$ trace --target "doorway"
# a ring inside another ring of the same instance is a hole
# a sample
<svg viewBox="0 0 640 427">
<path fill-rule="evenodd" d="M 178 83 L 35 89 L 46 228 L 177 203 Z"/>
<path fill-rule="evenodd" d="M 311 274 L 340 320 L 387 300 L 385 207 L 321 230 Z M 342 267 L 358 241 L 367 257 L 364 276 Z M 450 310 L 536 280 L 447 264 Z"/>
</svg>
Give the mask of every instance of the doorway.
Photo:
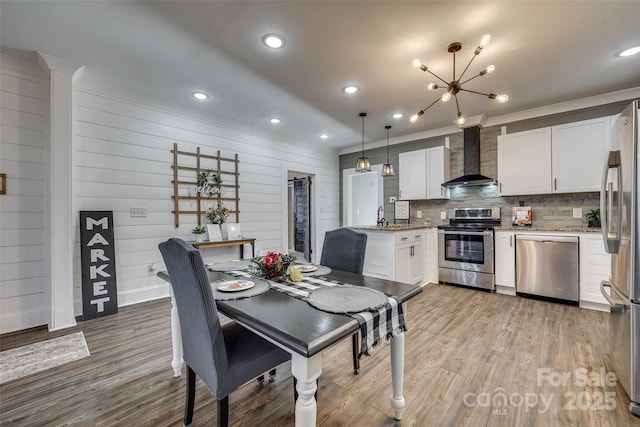
<svg viewBox="0 0 640 427">
<path fill-rule="evenodd" d="M 294 251 L 297 258 L 306 262 L 311 262 L 312 253 L 311 230 L 311 224 L 312 176 L 293 172 L 289 172 L 288 183 L 288 246 L 290 251 Z"/>
<path fill-rule="evenodd" d="M 343 222 L 345 226 L 371 226 L 376 224 L 379 208 L 384 206 L 383 199 L 383 181 L 381 175 L 382 169 L 382 165 L 372 165 L 372 171 L 364 173 L 356 172 L 355 169 L 347 169 L 343 170 Z M 380 214 L 384 217 L 384 211 Z"/>
</svg>

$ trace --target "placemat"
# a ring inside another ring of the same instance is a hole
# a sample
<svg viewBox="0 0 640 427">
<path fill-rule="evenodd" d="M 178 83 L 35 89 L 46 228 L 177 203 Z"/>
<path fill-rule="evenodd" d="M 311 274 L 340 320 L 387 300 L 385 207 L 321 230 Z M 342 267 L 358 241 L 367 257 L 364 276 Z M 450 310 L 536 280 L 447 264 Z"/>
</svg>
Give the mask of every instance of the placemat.
<svg viewBox="0 0 640 427">
<path fill-rule="evenodd" d="M 270 283 L 266 280 L 258 278 L 250 278 L 255 284 L 255 286 L 247 290 L 231 292 L 224 292 L 217 289 L 219 283 L 223 282 L 223 280 L 212 282 L 211 283 L 213 294 L 215 300 L 232 300 L 252 297 L 263 293 L 270 289 Z M 241 273 L 241 271 L 237 269 L 236 273 Z"/>
<path fill-rule="evenodd" d="M 320 288 L 312 292 L 307 299 L 308 303 L 314 307 L 327 312 L 343 314 L 348 313 L 356 313 L 364 311 L 374 311 L 385 305 L 388 301 L 388 297 L 383 293 L 370 288 L 342 285 L 343 286 L 326 287 Z"/>
</svg>

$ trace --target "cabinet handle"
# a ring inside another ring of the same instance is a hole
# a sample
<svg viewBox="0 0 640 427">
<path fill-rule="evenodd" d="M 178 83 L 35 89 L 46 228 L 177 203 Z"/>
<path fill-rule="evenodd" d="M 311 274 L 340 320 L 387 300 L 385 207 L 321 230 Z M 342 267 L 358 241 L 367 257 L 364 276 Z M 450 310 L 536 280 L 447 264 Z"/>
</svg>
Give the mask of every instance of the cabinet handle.
<svg viewBox="0 0 640 427">
<path fill-rule="evenodd" d="M 501 185 L 503 184 L 499 183 L 499 192 L 503 191 L 502 190 L 502 189 Z"/>
<path fill-rule="evenodd" d="M 402 237 L 401 240 L 403 241 L 408 240 L 408 237 Z"/>
<path fill-rule="evenodd" d="M 444 190 L 441 186 L 441 195 L 443 198 L 444 194 Z"/>
<path fill-rule="evenodd" d="M 422 236 L 419 235 L 415 235 L 415 238 L 418 239 Z"/>
<path fill-rule="evenodd" d="M 513 247 L 512 240 L 512 236 L 510 236 L 510 241 L 509 239 L 510 243 L 510 247 Z"/>
<path fill-rule="evenodd" d="M 557 190 L 557 178 L 554 178 L 554 190 Z"/>
</svg>

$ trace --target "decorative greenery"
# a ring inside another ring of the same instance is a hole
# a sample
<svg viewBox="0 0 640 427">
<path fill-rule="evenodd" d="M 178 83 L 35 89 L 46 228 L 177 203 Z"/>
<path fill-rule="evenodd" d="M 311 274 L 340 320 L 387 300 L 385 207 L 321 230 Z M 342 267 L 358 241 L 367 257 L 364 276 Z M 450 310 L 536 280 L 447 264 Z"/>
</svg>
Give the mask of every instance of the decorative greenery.
<svg viewBox="0 0 640 427">
<path fill-rule="evenodd" d="M 600 210 L 599 208 L 597 209 L 593 209 L 588 212 L 584 215 L 588 220 L 588 227 L 600 227 L 601 225 Z"/>
<path fill-rule="evenodd" d="M 222 224 L 226 221 L 231 211 L 227 208 L 219 201 L 216 208 L 210 208 L 205 211 L 205 217 L 213 224 Z"/>
<path fill-rule="evenodd" d="M 196 226 L 192 229 L 192 233 L 195 234 L 202 234 L 206 233 L 206 227 L 202 225 L 198 225 L 200 226 Z"/>
<path fill-rule="evenodd" d="M 256 264 L 256 266 L 252 265 L 249 266 L 249 272 L 252 276 L 270 279 L 274 279 L 289 280 L 291 273 L 296 280 L 296 272 L 291 272 L 290 265 L 296 258 L 292 253 L 286 254 L 282 254 L 278 252 L 268 252 L 265 256 L 253 257 L 252 262 Z"/>
<path fill-rule="evenodd" d="M 198 173 L 198 185 L 196 191 L 202 194 L 202 196 L 210 196 L 218 194 L 221 194 L 222 190 L 221 187 L 222 181 L 221 174 L 216 173 L 212 170 L 209 170 Z"/>
</svg>

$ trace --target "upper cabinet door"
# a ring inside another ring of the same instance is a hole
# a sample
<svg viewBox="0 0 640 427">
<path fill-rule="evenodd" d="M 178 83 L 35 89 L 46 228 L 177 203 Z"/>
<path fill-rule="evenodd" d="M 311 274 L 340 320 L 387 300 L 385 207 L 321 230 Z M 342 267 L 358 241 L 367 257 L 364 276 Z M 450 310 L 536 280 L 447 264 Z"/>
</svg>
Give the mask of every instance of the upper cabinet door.
<svg viewBox="0 0 640 427">
<path fill-rule="evenodd" d="M 426 148 L 421 150 L 399 153 L 399 188 L 400 192 L 399 197 L 403 200 L 417 200 L 426 198 Z"/>
<path fill-rule="evenodd" d="M 552 127 L 552 153 L 553 193 L 595 192 L 600 190 L 601 173 L 610 142 L 611 132 L 610 117 L 604 117 L 595 119 L 555 126 Z"/>
<path fill-rule="evenodd" d="M 447 189 L 443 188 L 441 184 L 449 180 L 449 149 L 444 146 L 439 146 L 426 149 L 426 171 L 427 175 L 426 186 L 427 184 L 426 195 L 426 199 L 449 199 L 449 192 Z"/>
<path fill-rule="evenodd" d="M 498 178 L 500 195 L 548 194 L 552 192 L 551 167 L 551 127 L 544 128 L 498 136 Z"/>
</svg>

